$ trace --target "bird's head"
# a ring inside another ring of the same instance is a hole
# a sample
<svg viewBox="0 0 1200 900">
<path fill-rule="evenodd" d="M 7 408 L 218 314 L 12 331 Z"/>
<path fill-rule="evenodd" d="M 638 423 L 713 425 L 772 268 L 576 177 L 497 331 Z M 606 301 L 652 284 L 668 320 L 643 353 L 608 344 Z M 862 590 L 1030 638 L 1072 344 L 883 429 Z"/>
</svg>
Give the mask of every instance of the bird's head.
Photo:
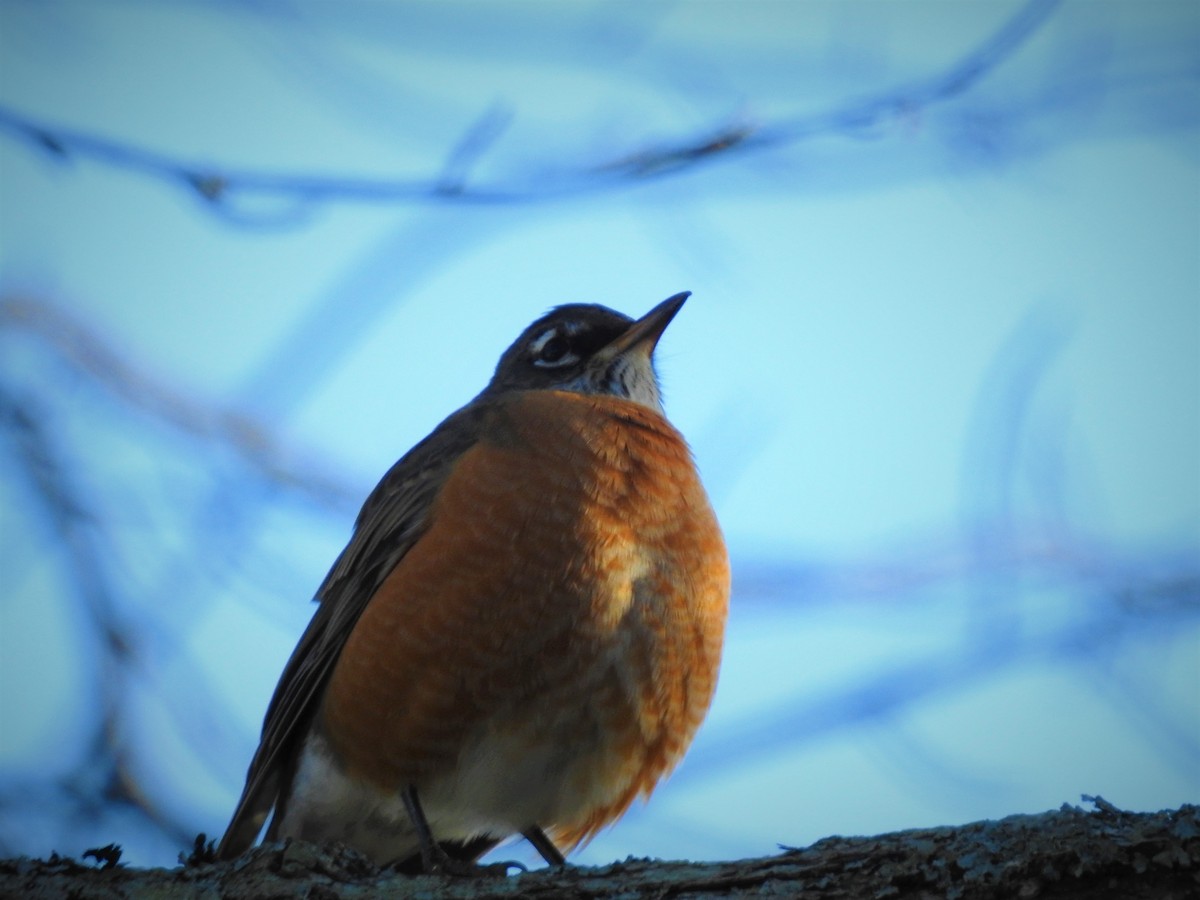
<svg viewBox="0 0 1200 900">
<path fill-rule="evenodd" d="M 530 325 L 502 356 L 484 396 L 515 390 L 564 390 L 587 394 L 604 394 L 622 397 L 661 411 L 660 390 L 652 358 L 656 343 L 691 292 L 681 292 L 667 299 L 637 320 L 600 305 L 570 304 L 557 307 Z"/>
</svg>

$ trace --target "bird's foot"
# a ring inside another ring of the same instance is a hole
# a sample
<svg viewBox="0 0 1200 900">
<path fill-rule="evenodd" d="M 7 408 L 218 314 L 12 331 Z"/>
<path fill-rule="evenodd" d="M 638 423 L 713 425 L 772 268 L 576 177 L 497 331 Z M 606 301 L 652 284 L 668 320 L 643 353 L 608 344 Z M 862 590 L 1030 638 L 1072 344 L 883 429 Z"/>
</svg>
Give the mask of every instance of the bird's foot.
<svg viewBox="0 0 1200 900">
<path fill-rule="evenodd" d="M 468 878 L 500 878 L 509 876 L 510 869 L 525 873 L 527 867 L 518 861 L 500 861 L 487 864 L 483 864 L 470 860 L 451 857 L 440 846 L 435 844 L 432 853 L 422 855 L 422 867 L 425 874 L 437 874 Z"/>
</svg>

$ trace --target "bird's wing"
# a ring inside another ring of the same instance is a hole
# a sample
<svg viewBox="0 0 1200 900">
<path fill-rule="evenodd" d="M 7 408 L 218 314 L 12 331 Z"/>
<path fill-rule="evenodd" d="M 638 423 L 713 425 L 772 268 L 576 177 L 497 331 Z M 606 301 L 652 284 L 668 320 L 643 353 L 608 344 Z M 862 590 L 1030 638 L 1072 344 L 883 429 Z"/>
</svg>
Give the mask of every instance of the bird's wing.
<svg viewBox="0 0 1200 900">
<path fill-rule="evenodd" d="M 343 646 L 377 588 L 425 530 L 434 498 L 455 462 L 476 442 L 485 408 L 474 402 L 451 416 L 392 467 L 369 496 L 359 514 L 352 537 L 319 588 L 316 597 L 320 604 L 285 667 L 265 715 L 260 743 L 250 765 L 243 793 L 217 850 L 218 858 L 227 859 L 241 854 L 253 844 L 269 813 L 286 796 L 293 768 L 304 737 Z"/>
</svg>

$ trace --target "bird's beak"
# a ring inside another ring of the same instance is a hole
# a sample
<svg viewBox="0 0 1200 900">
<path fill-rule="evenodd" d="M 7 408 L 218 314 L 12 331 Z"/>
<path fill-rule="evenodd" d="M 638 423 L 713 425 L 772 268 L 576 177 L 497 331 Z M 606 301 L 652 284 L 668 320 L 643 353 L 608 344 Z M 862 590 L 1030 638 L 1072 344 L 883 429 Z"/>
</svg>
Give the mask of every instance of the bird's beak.
<svg viewBox="0 0 1200 900">
<path fill-rule="evenodd" d="M 647 358 L 652 352 L 668 325 L 684 304 L 691 292 L 685 291 L 676 294 L 659 304 L 643 316 L 630 324 L 626 331 L 602 349 L 597 356 L 601 356 L 607 361 L 636 348 L 643 348 Z"/>
</svg>

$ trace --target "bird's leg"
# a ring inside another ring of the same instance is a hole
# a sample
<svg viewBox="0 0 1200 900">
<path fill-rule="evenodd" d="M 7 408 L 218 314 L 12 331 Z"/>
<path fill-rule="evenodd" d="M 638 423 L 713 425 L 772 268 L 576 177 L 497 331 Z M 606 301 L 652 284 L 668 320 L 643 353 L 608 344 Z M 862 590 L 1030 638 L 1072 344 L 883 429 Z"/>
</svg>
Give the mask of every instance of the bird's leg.
<svg viewBox="0 0 1200 900">
<path fill-rule="evenodd" d="M 444 850 L 434 840 L 431 830 L 417 795 L 415 786 L 410 784 L 403 789 L 402 798 L 417 835 L 419 843 L 423 869 L 427 872 L 434 872 L 445 868 L 450 861 Z"/>
<path fill-rule="evenodd" d="M 552 841 L 539 826 L 534 825 L 522 831 L 522 835 L 538 852 L 549 866 L 556 867 L 564 866 L 566 861 L 564 856 Z"/>
<path fill-rule="evenodd" d="M 414 786 L 408 784 L 401 793 L 403 801 L 418 837 L 423 871 L 430 874 L 437 873 L 464 876 L 506 876 L 511 868 L 526 869 L 518 862 L 502 862 L 489 865 L 481 865 L 469 860 L 451 858 L 440 844 L 435 840 Z M 542 833 L 541 838 L 549 844 L 549 840 Z"/>
</svg>

